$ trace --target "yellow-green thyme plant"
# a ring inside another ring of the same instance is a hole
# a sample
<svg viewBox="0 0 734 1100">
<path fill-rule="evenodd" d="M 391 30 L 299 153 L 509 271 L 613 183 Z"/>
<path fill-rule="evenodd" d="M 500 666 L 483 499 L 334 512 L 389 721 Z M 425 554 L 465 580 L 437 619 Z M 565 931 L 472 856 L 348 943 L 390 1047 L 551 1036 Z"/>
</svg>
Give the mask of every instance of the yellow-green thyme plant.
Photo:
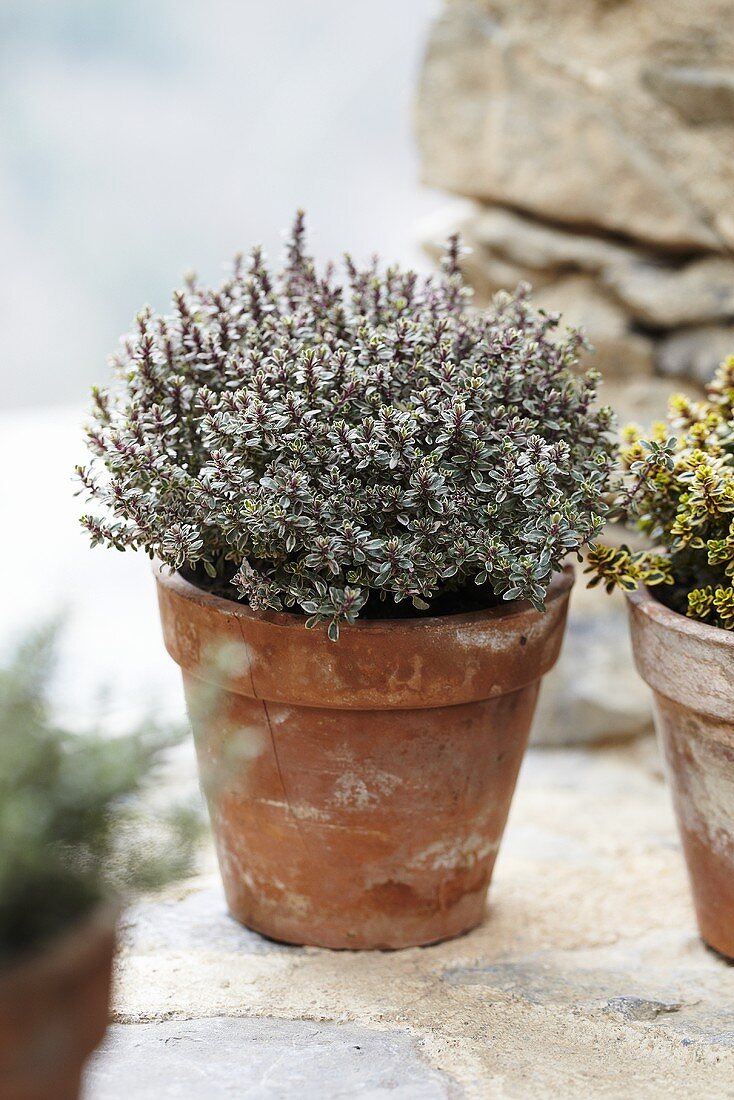
<svg viewBox="0 0 734 1100">
<path fill-rule="evenodd" d="M 620 454 L 625 473 L 612 512 L 635 524 L 649 538 L 656 549 L 633 552 L 627 547 L 591 546 L 588 569 L 595 574 L 590 584 L 604 583 L 609 592 L 615 587 L 632 590 L 641 582 L 657 588 L 661 601 L 673 609 L 703 622 L 729 630 L 734 629 L 734 355 L 720 366 L 702 401 L 694 401 L 680 394 L 671 397 L 667 422 L 654 425 L 646 440 L 635 425 L 625 429 Z"/>
</svg>

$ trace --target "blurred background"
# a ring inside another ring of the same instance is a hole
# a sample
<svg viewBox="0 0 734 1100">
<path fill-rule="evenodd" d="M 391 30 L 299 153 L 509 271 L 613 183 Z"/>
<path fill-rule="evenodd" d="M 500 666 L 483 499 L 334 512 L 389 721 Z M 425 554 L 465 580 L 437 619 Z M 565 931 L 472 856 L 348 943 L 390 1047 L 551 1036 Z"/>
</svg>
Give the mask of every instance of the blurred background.
<svg viewBox="0 0 734 1100">
<path fill-rule="evenodd" d="M 734 343 L 734 42 L 730 0 L 587 0 L 445 0 L 376 0 L 366 3 L 229 0 L 5 0 L 0 7 L 0 224 L 3 246 L 0 280 L 2 408 L 0 412 L 0 565 L 5 579 L 0 648 L 28 621 L 64 606 L 71 616 L 62 681 L 65 701 L 79 707 L 100 679 L 109 681 L 116 699 L 129 706 L 152 691 L 171 708 L 181 708 L 177 672 L 162 650 L 147 562 L 86 547 L 69 472 L 84 456 L 80 430 L 89 385 L 108 381 L 107 357 L 143 302 L 162 310 L 186 269 L 217 282 L 234 252 L 259 241 L 274 260 L 296 206 L 308 209 L 312 247 L 321 261 L 349 249 L 361 260 L 372 253 L 427 269 L 435 261 L 438 242 L 458 226 L 471 249 L 464 266 L 479 304 L 523 278 L 534 284 L 537 303 L 587 327 L 604 380 L 603 397 L 626 419 L 646 422 L 662 414 L 671 388 L 697 392 Z M 579 583 L 563 658 L 545 688 L 535 736 L 551 742 L 633 735 L 649 727 L 647 695 L 632 668 L 622 605 L 585 592 Z"/>
<path fill-rule="evenodd" d="M 162 649 L 152 580 L 145 559 L 90 550 L 79 525 L 71 472 L 84 455 L 80 430 L 90 385 L 108 381 L 107 357 L 144 302 L 164 310 L 184 271 L 195 268 L 204 280 L 219 281 L 235 251 L 260 243 L 277 260 L 284 232 L 299 205 L 307 209 L 313 249 L 321 261 L 349 250 L 362 259 L 377 250 L 388 258 L 429 267 L 417 244 L 417 224 L 441 199 L 419 183 L 418 151 L 412 136 L 412 104 L 428 28 L 439 0 L 372 0 L 369 5 L 327 0 L 307 4 L 294 0 L 155 0 L 4 0 L 0 7 L 0 238 L 0 306 L 4 335 L 0 423 L 0 565 L 6 584 L 0 626 L 0 650 L 30 621 L 63 607 L 69 614 L 59 695 L 61 704 L 78 709 L 92 701 L 100 681 L 108 683 L 115 706 L 132 707 L 151 695 L 172 711 L 182 709 L 178 671 Z"/>
<path fill-rule="evenodd" d="M 4 315 L 3 403 L 6 408 L 82 402 L 90 385 L 105 377 L 105 358 L 144 301 L 163 309 L 184 271 L 194 267 L 207 280 L 218 280 L 234 251 L 259 243 L 277 257 L 282 231 L 299 205 L 308 209 L 315 252 L 323 259 L 348 249 L 365 256 L 376 250 L 403 261 L 416 261 L 415 220 L 436 201 L 419 185 L 418 154 L 411 136 L 411 102 L 428 26 L 439 0 L 374 0 L 368 5 L 322 0 L 312 4 L 281 0 L 259 3 L 230 0 L 3 0 L 0 10 L 2 157 L 0 164 L 0 229 L 3 241 L 0 298 Z"/>
</svg>

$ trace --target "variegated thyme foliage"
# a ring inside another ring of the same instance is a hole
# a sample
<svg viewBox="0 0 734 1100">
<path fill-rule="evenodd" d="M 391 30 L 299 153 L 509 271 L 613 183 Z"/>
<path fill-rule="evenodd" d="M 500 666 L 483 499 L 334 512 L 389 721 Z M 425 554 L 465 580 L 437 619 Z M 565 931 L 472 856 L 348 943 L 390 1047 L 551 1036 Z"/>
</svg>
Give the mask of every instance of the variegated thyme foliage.
<svg viewBox="0 0 734 1100">
<path fill-rule="evenodd" d="M 353 622 L 370 597 L 412 602 L 424 610 L 433 597 L 474 582 L 504 599 L 528 598 L 540 609 L 552 572 L 566 555 L 594 537 L 601 525 L 611 457 L 609 410 L 593 408 L 597 375 L 573 373 L 582 338 L 574 331 L 553 342 L 558 319 L 534 311 L 523 287 L 513 296 L 501 294 L 489 312 L 471 311 L 459 268 L 460 244 L 449 241 L 441 275 L 422 278 L 396 267 L 360 269 L 346 256 L 344 287 L 330 267 L 320 273 L 305 251 L 303 215 L 296 216 L 283 272 L 272 276 L 259 248 L 216 290 L 190 283 L 174 296 L 172 314 L 160 317 L 146 307 L 115 361 L 120 384 L 110 392 L 96 390 L 88 441 L 95 460 L 79 477 L 105 515 L 82 518 L 94 543 L 143 548 L 174 568 L 189 567 L 231 581 L 253 608 L 302 608 L 309 626 L 325 621 L 333 638 L 341 621 Z"/>
<path fill-rule="evenodd" d="M 620 456 L 627 473 L 617 497 L 617 510 L 647 534 L 663 551 L 632 552 L 628 547 L 595 546 L 589 555 L 590 569 L 596 574 L 591 584 L 603 582 L 609 590 L 617 586 L 633 590 L 639 583 L 671 586 L 665 595 L 665 603 L 693 618 L 726 629 L 734 629 L 734 356 L 723 363 L 708 388 L 706 400 L 692 401 L 680 394 L 670 399 L 668 423 L 654 424 L 650 440 L 641 440 L 642 431 L 634 425 L 627 429 Z"/>
</svg>

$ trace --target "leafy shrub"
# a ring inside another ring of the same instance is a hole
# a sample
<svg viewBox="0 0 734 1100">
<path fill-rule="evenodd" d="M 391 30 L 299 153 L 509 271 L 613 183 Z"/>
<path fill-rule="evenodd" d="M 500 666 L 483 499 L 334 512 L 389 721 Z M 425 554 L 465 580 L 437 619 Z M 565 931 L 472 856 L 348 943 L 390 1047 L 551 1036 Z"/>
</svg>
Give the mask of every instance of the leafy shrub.
<svg viewBox="0 0 734 1100">
<path fill-rule="evenodd" d="M 10 666 L 0 671 L 0 966 L 70 925 L 111 892 L 156 886 L 189 870 L 198 823 L 191 812 L 177 808 L 155 818 L 144 812 L 136 795 L 143 780 L 174 738 L 174 733 L 147 726 L 125 736 L 104 737 L 97 733 L 73 734 L 57 726 L 50 716 L 44 694 L 54 657 L 54 630 L 46 629 L 23 642 Z"/>
<path fill-rule="evenodd" d="M 628 547 L 595 546 L 589 553 L 589 569 L 596 574 L 591 584 L 603 582 L 609 591 L 616 586 L 630 590 L 642 582 L 649 586 L 660 586 L 661 599 L 673 609 L 698 620 L 729 630 L 734 629 L 734 356 L 723 362 L 707 391 L 706 400 L 693 401 L 679 394 L 670 399 L 668 422 L 655 425 L 648 440 L 641 439 L 641 430 L 634 425 L 626 430 L 620 457 L 626 472 L 622 485 L 618 487 L 615 511 L 634 524 L 660 548 L 633 553 Z"/>
<path fill-rule="evenodd" d="M 393 614 L 397 602 L 410 600 L 419 611 L 474 582 L 485 600 L 527 598 L 540 609 L 551 574 L 568 552 L 576 550 L 600 530 L 611 457 L 609 409 L 593 409 L 597 374 L 575 375 L 580 333 L 555 334 L 559 318 L 534 311 L 522 286 L 514 296 L 500 294 L 489 312 L 470 311 L 459 267 L 460 244 L 449 241 L 441 275 L 422 278 L 396 267 L 360 269 L 346 256 L 346 286 L 337 283 L 332 265 L 320 273 L 305 251 L 303 215 L 297 215 L 283 272 L 272 277 L 258 248 L 216 291 L 194 283 L 174 295 L 172 315 L 159 317 L 146 307 L 115 361 L 120 385 L 112 392 L 96 391 L 88 441 L 95 460 L 78 474 L 92 499 L 105 507 L 105 515 L 82 517 L 93 541 L 120 548 L 142 547 L 168 565 L 234 585 L 253 608 L 299 608 L 308 616 L 306 626 L 328 621 L 330 635 L 383 601 L 382 614 Z"/>
</svg>

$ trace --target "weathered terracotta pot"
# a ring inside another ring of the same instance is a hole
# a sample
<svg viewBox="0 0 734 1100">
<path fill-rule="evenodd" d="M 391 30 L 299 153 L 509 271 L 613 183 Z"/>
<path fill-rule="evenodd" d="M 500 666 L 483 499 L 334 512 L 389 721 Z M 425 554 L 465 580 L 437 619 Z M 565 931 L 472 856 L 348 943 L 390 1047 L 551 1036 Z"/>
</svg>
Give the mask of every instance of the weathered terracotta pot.
<svg viewBox="0 0 734 1100">
<path fill-rule="evenodd" d="M 465 932 L 479 923 L 534 710 L 540 679 L 555 663 L 561 643 L 573 573 L 570 567 L 552 581 L 545 615 L 523 602 L 469 614 L 420 619 L 364 621 L 342 629 L 338 643 L 328 641 L 325 630 L 305 630 L 301 616 L 255 612 L 243 604 L 209 595 L 175 574 L 157 571 L 160 610 L 167 650 L 181 666 L 227 899 L 232 914 L 245 924 L 277 940 L 336 948 L 394 948 L 431 943 Z M 218 714 L 198 719 L 203 678 L 223 690 Z M 225 648 L 229 661 L 211 662 Z"/>
<path fill-rule="evenodd" d="M 104 1036 L 108 1021 L 112 965 L 115 945 L 115 913 L 101 906 L 86 919 L 33 954 L 0 973 L 0 1100 L 75 1100 L 79 1095 L 81 1074 L 86 1060 Z"/>
<path fill-rule="evenodd" d="M 639 673 L 653 689 L 656 726 L 666 765 L 691 884 L 701 936 L 706 943 L 728 957 L 734 958 L 734 633 L 691 620 L 666 608 L 644 587 L 628 596 L 634 656 Z"/>
</svg>

